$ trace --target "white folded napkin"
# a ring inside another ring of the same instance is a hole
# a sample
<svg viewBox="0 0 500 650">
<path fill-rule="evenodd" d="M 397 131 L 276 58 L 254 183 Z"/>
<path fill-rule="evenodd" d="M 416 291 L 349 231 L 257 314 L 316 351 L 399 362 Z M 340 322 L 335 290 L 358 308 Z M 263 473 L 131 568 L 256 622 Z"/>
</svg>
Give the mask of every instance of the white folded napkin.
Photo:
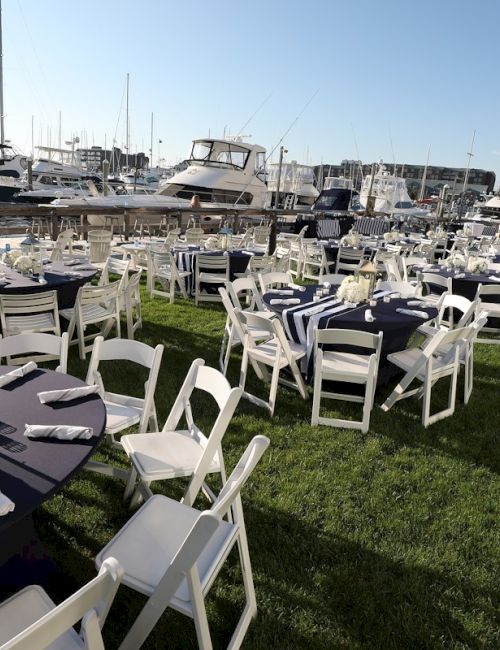
<svg viewBox="0 0 500 650">
<path fill-rule="evenodd" d="M 293 290 L 283 290 L 275 289 L 271 291 L 273 292 L 271 293 L 275 293 L 279 295 L 288 296 L 293 296 Z"/>
<path fill-rule="evenodd" d="M 465 273 L 459 273 L 454 276 L 454 277 L 458 279 L 465 278 Z"/>
<path fill-rule="evenodd" d="M 417 310 L 401 308 L 397 308 L 396 311 L 399 313 L 412 316 L 416 316 L 420 318 L 427 319 L 429 319 L 429 316 L 427 312 Z"/>
<path fill-rule="evenodd" d="M 488 276 L 488 279 L 496 282 L 500 282 L 500 277 L 494 276 Z"/>
<path fill-rule="evenodd" d="M 2 516 L 6 515 L 12 511 L 14 510 L 15 506 L 14 502 L 13 502 L 5 495 L 1 492 L 0 493 L 0 516 Z"/>
<path fill-rule="evenodd" d="M 63 425 L 32 425 L 26 424 L 24 434 L 26 437 L 37 438 L 56 438 L 61 440 L 84 439 L 90 439 L 93 435 L 93 429 L 90 427 Z"/>
<path fill-rule="evenodd" d="M 99 391 L 99 387 L 96 383 L 95 385 L 77 387 L 65 389 L 46 391 L 38 393 L 38 396 L 42 404 L 59 401 L 70 401 L 96 393 Z"/>
<path fill-rule="evenodd" d="M 289 298 L 287 299 L 274 299 L 270 300 L 270 304 L 273 305 L 277 305 L 281 304 L 286 305 L 293 305 L 300 304 L 300 301 L 301 302 L 299 298 Z"/>
<path fill-rule="evenodd" d="M 371 311 L 371 309 L 367 309 L 365 312 L 365 321 L 368 322 L 373 322 L 375 319 Z"/>
<path fill-rule="evenodd" d="M 34 361 L 30 361 L 24 365 L 9 372 L 5 374 L 0 376 L 0 387 L 6 386 L 17 379 L 26 375 L 37 369 L 37 365 Z"/>
<path fill-rule="evenodd" d="M 420 300 L 410 300 L 406 303 L 409 307 L 413 307 L 426 306 L 426 305 L 427 304 Z"/>
<path fill-rule="evenodd" d="M 300 291 L 305 291 L 306 289 L 306 287 L 301 285 L 293 284 L 295 283 L 291 283 L 287 286 L 291 289 L 292 289 Z"/>
</svg>

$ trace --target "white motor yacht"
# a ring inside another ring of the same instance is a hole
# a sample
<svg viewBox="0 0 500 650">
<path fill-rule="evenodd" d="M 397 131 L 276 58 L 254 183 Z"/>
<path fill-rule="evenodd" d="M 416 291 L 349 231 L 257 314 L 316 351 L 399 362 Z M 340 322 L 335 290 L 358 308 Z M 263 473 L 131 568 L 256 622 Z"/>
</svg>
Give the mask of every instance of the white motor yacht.
<svg viewBox="0 0 500 650">
<path fill-rule="evenodd" d="M 311 166 L 297 163 L 297 161 L 292 161 L 288 163 L 282 163 L 280 172 L 280 166 L 277 162 L 268 166 L 267 185 L 266 207 L 272 208 L 276 206 L 276 193 L 278 189 L 278 176 L 279 178 L 279 188 L 278 207 L 283 209 L 306 210 L 310 210 L 315 201 L 319 195 L 319 191 L 316 189 L 315 184 L 314 168 Z"/>
<path fill-rule="evenodd" d="M 79 197 L 58 202 L 59 205 L 86 207 L 134 207 L 185 208 L 190 206 L 193 195 L 198 195 L 202 207 L 229 208 L 250 207 L 263 208 L 266 196 L 265 169 L 265 148 L 258 145 L 244 143 L 237 139 L 218 139 L 206 138 L 193 141 L 193 147 L 185 169 L 172 176 L 156 193 L 150 195 L 144 194 Z"/>
<path fill-rule="evenodd" d="M 375 198 L 374 205 L 374 213 L 380 215 L 422 215 L 427 213 L 427 211 L 415 207 L 408 193 L 405 180 L 404 178 L 392 175 L 387 170 L 381 159 L 376 172 L 373 176 L 369 174 L 364 178 L 360 193 L 359 200 L 361 207 L 366 210 L 369 195 Z"/>
</svg>

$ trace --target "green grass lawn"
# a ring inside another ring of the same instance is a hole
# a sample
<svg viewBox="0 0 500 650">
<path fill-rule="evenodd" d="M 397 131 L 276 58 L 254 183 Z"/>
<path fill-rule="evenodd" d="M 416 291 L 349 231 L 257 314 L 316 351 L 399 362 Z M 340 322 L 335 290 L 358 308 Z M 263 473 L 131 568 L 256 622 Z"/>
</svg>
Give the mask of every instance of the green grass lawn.
<svg viewBox="0 0 500 650">
<path fill-rule="evenodd" d="M 457 648 L 500 648 L 498 609 L 499 559 L 498 507 L 500 492 L 498 450 L 500 391 L 500 346 L 476 346 L 475 387 L 468 407 L 458 400 L 455 415 L 424 430 L 420 423 L 421 403 L 411 399 L 400 402 L 387 414 L 379 408 L 393 384 L 378 391 L 368 435 L 352 430 L 310 426 L 311 399 L 304 403 L 296 392 L 280 387 L 275 417 L 242 400 L 223 442 L 229 470 L 254 435 L 267 434 L 272 444 L 242 493 L 258 604 L 258 615 L 248 633 L 243 647 L 263 650 L 273 648 Z M 123 483 L 84 470 L 66 488 L 34 514 L 39 535 L 65 573 L 79 586 L 95 575 L 94 556 L 131 516 L 122 499 Z M 193 358 L 201 357 L 216 367 L 225 317 L 219 305 L 199 306 L 180 300 L 171 306 L 161 299 L 150 300 L 143 292 L 143 328 L 136 337 L 149 344 L 164 343 L 165 349 L 156 397 L 161 427 Z M 214 648 L 227 645 L 243 605 L 238 559 L 233 556 L 212 588 L 207 603 Z M 144 648 L 195 648 L 197 642 L 192 621 L 170 610 L 162 618 Z M 106 647 L 117 648 L 145 599 L 122 586 L 105 626 Z M 143 376 L 115 363 L 103 370 L 104 379 L 111 390 L 140 394 Z M 193 403 L 196 420 L 208 426 L 213 411 L 209 399 Z M 154 488 L 178 500 L 185 483 L 176 480 Z M 86 367 L 72 347 L 69 372 L 84 379 Z M 124 464 L 123 457 L 102 447 L 96 457 Z M 233 386 L 238 381 L 239 357 L 234 355 L 228 375 Z M 357 405 L 332 404 L 331 412 L 356 413 Z M 251 391 L 264 396 L 267 388 L 250 378 Z M 447 387 L 437 387 L 436 396 L 443 401 Z M 196 504 L 204 508 L 203 497 Z"/>
</svg>

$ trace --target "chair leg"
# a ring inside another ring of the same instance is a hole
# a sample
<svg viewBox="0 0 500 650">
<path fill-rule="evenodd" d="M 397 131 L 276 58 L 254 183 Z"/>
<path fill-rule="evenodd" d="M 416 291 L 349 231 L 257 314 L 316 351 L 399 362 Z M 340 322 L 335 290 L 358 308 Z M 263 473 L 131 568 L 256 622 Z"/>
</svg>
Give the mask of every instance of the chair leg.
<svg viewBox="0 0 500 650">
<path fill-rule="evenodd" d="M 290 367 L 298 388 L 300 394 L 305 401 L 308 398 L 307 391 L 302 375 L 295 361 L 292 360 Z"/>
<path fill-rule="evenodd" d="M 240 648 L 252 619 L 257 614 L 257 607 L 250 558 L 246 537 L 246 533 L 243 529 L 240 533 L 238 541 L 238 549 L 246 599 L 246 605 L 235 630 L 228 645 L 228 650 L 235 650 Z"/>
<path fill-rule="evenodd" d="M 318 360 L 318 366 L 315 370 L 313 393 L 312 413 L 311 418 L 311 425 L 318 425 L 320 409 L 321 399 L 321 392 L 322 382 L 320 362 Z"/>
<path fill-rule="evenodd" d="M 278 386 L 279 380 L 279 374 L 280 370 L 279 363 L 276 363 L 273 368 L 269 398 L 269 405 L 270 415 L 273 416 L 275 407 Z"/>
<path fill-rule="evenodd" d="M 132 466 L 129 471 L 124 492 L 123 496 L 123 500 L 126 501 L 132 496 L 136 483 L 137 477 L 137 473 L 134 467 Z"/>
</svg>

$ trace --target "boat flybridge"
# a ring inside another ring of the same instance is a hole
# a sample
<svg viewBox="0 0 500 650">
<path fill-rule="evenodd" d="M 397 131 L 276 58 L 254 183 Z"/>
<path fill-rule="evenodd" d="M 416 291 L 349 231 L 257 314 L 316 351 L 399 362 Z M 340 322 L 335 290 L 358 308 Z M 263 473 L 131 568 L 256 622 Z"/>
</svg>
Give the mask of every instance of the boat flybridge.
<svg viewBox="0 0 500 650">
<path fill-rule="evenodd" d="M 427 213 L 427 211 L 414 207 L 413 203 L 408 193 L 405 180 L 404 178 L 392 175 L 387 170 L 382 160 L 380 160 L 375 175 L 369 174 L 364 178 L 359 197 L 359 201 L 362 208 L 366 209 L 369 195 L 374 196 L 374 213 L 380 215 L 384 214 L 395 215 L 421 215 Z"/>
<path fill-rule="evenodd" d="M 264 206 L 267 188 L 265 181 L 265 148 L 258 145 L 244 143 L 238 138 L 217 139 L 206 138 L 193 141 L 192 150 L 185 169 L 175 174 L 153 194 L 145 195 L 123 195 L 91 197 L 80 197 L 64 201 L 64 205 L 103 207 L 141 207 L 178 208 L 189 207 L 193 195 L 198 195 L 202 207 L 229 208 L 240 208 L 251 207 L 259 209 Z"/>
<path fill-rule="evenodd" d="M 319 195 L 319 193 L 314 184 L 315 180 L 314 169 L 312 166 L 297 163 L 297 161 L 292 161 L 288 163 L 282 163 L 280 172 L 280 165 L 276 163 L 269 165 L 267 177 L 267 190 L 266 207 L 274 207 L 276 204 L 276 193 L 278 189 L 278 176 L 279 178 L 279 192 L 278 207 L 285 209 L 299 209 L 310 210 L 315 201 Z"/>
</svg>

